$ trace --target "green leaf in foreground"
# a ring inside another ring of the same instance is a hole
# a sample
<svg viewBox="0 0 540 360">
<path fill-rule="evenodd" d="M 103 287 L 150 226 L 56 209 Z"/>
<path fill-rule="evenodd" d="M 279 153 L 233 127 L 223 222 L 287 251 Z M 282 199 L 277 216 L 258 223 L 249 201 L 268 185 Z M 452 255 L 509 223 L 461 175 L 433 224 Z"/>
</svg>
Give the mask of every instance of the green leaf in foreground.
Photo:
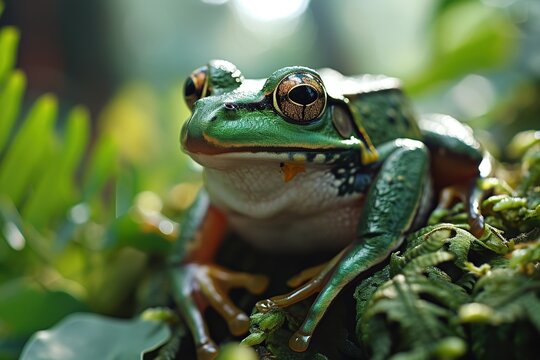
<svg viewBox="0 0 540 360">
<path fill-rule="evenodd" d="M 64 360 L 71 359 L 84 360 L 105 359 L 133 359 L 142 358 L 145 352 L 153 350 L 165 343 L 170 336 L 170 330 L 166 324 L 159 322 L 139 319 L 129 320 L 120 320 L 92 314 L 81 313 L 69 316 L 56 326 L 48 330 L 36 333 L 27 344 L 23 351 L 21 360 L 48 359 Z"/>
</svg>

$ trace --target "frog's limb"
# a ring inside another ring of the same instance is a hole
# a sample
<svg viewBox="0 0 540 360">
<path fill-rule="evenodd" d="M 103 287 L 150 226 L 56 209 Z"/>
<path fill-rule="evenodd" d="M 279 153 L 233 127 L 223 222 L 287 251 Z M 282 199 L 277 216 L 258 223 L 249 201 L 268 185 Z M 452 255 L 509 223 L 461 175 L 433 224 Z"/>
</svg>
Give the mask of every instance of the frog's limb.
<svg viewBox="0 0 540 360">
<path fill-rule="evenodd" d="M 296 287 L 296 289 L 287 294 L 283 295 L 275 296 L 271 298 L 257 302 L 256 305 L 257 309 L 261 312 L 267 312 L 274 308 L 285 308 L 301 301 L 316 293 L 320 292 L 328 275 L 342 257 L 346 250 L 346 249 L 342 251 L 327 263 L 306 269 L 299 274 L 290 279 L 287 283 L 290 287 Z"/>
<path fill-rule="evenodd" d="M 265 289 L 267 282 L 265 277 L 229 271 L 214 265 L 190 263 L 173 272 L 173 283 L 175 299 L 183 316 L 192 331 L 197 347 L 206 346 L 211 342 L 201 314 L 209 305 L 213 308 L 225 319 L 232 334 L 236 336 L 245 333 L 249 327 L 249 317 L 235 306 L 227 295 L 229 289 L 235 287 L 243 287 L 255 294 L 261 293 Z"/>
<path fill-rule="evenodd" d="M 467 215 L 470 228 L 470 232 L 478 238 L 482 236 L 484 229 L 485 222 L 480 210 L 480 204 L 484 195 L 483 190 L 478 187 L 475 179 L 466 184 L 462 183 L 444 188 L 440 193 L 438 204 L 436 209 L 432 212 L 432 216 L 430 218 L 430 223 L 438 223 L 441 218 L 444 214 L 446 210 L 450 209 L 457 200 L 463 202 L 467 210 Z"/>
<path fill-rule="evenodd" d="M 368 269 L 384 260 L 401 243 L 404 232 L 409 229 L 419 205 L 428 169 L 428 151 L 422 143 L 414 140 L 404 139 L 398 139 L 390 144 L 385 145 L 387 156 L 380 171 L 368 193 L 364 207 L 364 212 L 360 221 L 357 240 L 350 245 L 347 250 L 339 260 L 312 306 L 299 330 L 291 338 L 288 345 L 295 351 L 306 351 L 313 333 L 330 304 L 343 288 L 360 274 Z"/>
<path fill-rule="evenodd" d="M 469 186 L 469 192 L 465 202 L 467 210 L 470 231 L 475 237 L 479 238 L 484 235 L 485 224 L 485 220 L 480 210 L 480 205 L 484 196 L 484 192 L 481 188 L 477 186 L 477 181 L 473 180 Z"/>
<path fill-rule="evenodd" d="M 477 179 L 492 175 L 494 166 L 492 157 L 483 150 L 475 138 L 471 129 L 457 120 L 447 115 L 433 114 L 423 115 L 419 122 L 423 140 L 430 150 L 431 160 L 430 166 L 432 170 L 435 189 L 442 192 L 438 208 L 447 208 L 457 198 L 463 201 L 466 205 L 471 233 L 478 237 L 482 235 L 484 228 L 484 219 L 480 212 L 480 204 L 483 193 L 476 185 Z"/>
<path fill-rule="evenodd" d="M 261 293 L 267 286 L 267 279 L 262 276 L 230 271 L 215 265 L 211 264 L 215 254 L 226 232 L 226 222 L 220 211 L 210 205 L 206 193 L 201 192 L 187 214 L 182 225 L 180 237 L 175 244 L 175 248 L 169 259 L 173 295 L 181 314 L 193 336 L 197 351 L 197 359 L 202 360 L 214 359 L 217 355 L 218 348 L 211 338 L 203 316 L 205 309 L 209 306 L 213 307 L 226 321 L 233 336 L 245 333 L 249 327 L 249 317 L 235 306 L 227 295 L 228 289 L 236 287 L 243 287 L 255 294 Z"/>
</svg>

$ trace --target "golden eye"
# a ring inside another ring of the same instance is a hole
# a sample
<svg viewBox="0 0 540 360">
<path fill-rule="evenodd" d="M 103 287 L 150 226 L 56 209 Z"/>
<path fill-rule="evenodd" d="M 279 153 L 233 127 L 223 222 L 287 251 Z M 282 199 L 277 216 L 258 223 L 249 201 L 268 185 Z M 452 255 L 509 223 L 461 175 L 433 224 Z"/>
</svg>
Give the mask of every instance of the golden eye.
<svg viewBox="0 0 540 360">
<path fill-rule="evenodd" d="M 205 66 L 194 70 L 191 75 L 185 80 L 184 87 L 184 98 L 188 107 L 192 109 L 195 102 L 201 98 L 210 95 L 210 91 L 208 87 L 207 67 Z"/>
<path fill-rule="evenodd" d="M 327 95 L 323 84 L 321 80 L 313 74 L 306 72 L 292 73 L 282 79 L 274 91 L 273 96 L 273 104 L 276 111 L 289 120 L 300 123 L 307 123 L 320 117 L 325 110 L 327 99 Z"/>
</svg>

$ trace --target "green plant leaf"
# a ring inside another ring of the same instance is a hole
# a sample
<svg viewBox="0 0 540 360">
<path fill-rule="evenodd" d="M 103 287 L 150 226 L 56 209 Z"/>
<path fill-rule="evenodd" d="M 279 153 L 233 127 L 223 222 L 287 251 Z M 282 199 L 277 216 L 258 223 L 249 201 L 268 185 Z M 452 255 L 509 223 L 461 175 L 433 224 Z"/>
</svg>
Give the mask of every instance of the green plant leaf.
<svg viewBox="0 0 540 360">
<path fill-rule="evenodd" d="M 84 360 L 103 359 L 101 360 L 141 359 L 145 352 L 153 350 L 165 343 L 170 336 L 170 330 L 166 324 L 159 322 L 139 319 L 127 320 L 120 320 L 92 314 L 81 313 L 69 316 L 56 326 L 51 329 L 36 333 L 26 345 L 21 356 L 21 360 L 35 360 L 44 359 L 67 360 L 71 359 Z"/>
<path fill-rule="evenodd" d="M 16 58 L 16 52 L 19 40 L 19 34 L 18 30 L 13 27 L 8 26 L 0 29 L 0 84 L 2 83 L 8 74 L 13 68 Z"/>
<path fill-rule="evenodd" d="M 22 97 L 26 83 L 25 75 L 19 71 L 14 71 L 9 77 L 4 87 L 0 89 L 0 114 L 0 154 L 3 150 L 9 137 L 12 127 L 19 112 Z"/>
<path fill-rule="evenodd" d="M 87 111 L 83 108 L 79 107 L 73 109 L 69 115 L 63 143 L 56 146 L 47 162 L 48 166 L 43 169 L 41 177 L 36 182 L 32 195 L 25 203 L 22 211 L 23 217 L 37 228 L 47 225 L 51 225 L 58 216 L 65 215 L 65 210 L 74 204 L 77 200 L 77 191 L 75 182 L 76 176 L 76 171 L 87 144 L 89 133 L 89 120 Z"/>
<path fill-rule="evenodd" d="M 0 285 L 0 325 L 11 334 L 27 336 L 38 330 L 44 329 L 51 326 L 70 313 L 82 311 L 88 309 L 85 305 L 71 295 L 63 291 L 49 290 L 44 289 L 34 282 L 27 278 L 19 278 Z M 2 329 L 0 329 L 0 338 L 2 335 Z"/>
<path fill-rule="evenodd" d="M 50 95 L 45 95 L 38 99 L 30 111 L 28 115 L 0 165 L 0 187 L 1 191 L 9 196 L 16 205 L 19 205 L 22 200 L 30 182 L 35 181 L 32 177 L 36 168 L 41 165 L 40 162 L 43 158 L 47 149 L 51 144 L 53 127 L 57 109 L 57 103 L 55 98 Z"/>
<path fill-rule="evenodd" d="M 91 161 L 84 176 L 83 191 L 83 196 L 85 200 L 92 199 L 112 176 L 116 173 L 118 160 L 118 155 L 117 148 L 113 140 L 109 137 L 103 136 L 94 148 Z"/>
</svg>

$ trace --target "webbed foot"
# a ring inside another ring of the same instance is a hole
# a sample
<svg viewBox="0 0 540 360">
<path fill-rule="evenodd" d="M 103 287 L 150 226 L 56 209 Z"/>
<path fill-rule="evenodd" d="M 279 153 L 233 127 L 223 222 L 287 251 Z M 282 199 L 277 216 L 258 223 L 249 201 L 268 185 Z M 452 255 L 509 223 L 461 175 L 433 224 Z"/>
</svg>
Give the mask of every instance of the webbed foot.
<svg viewBox="0 0 540 360">
<path fill-rule="evenodd" d="M 208 360 L 215 359 L 218 354 L 218 347 L 212 340 L 202 314 L 209 305 L 218 312 L 226 321 L 231 333 L 236 336 L 244 334 L 249 329 L 249 317 L 237 307 L 233 303 L 227 294 L 229 289 L 241 287 L 254 294 L 261 294 L 268 285 L 268 279 L 264 276 L 230 271 L 216 265 L 191 263 L 171 271 L 172 275 L 175 299 L 180 311 L 192 334 L 195 342 L 198 360 Z"/>
</svg>

